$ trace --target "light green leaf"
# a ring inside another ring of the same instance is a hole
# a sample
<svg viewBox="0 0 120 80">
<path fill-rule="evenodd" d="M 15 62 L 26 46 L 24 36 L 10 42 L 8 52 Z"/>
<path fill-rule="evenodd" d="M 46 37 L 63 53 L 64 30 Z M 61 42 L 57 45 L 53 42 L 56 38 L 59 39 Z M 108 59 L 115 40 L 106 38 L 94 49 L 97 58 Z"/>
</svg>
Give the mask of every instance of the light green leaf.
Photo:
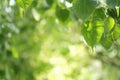
<svg viewBox="0 0 120 80">
<path fill-rule="evenodd" d="M 12 47 L 11 51 L 12 50 L 13 57 L 18 58 L 19 58 L 19 56 L 18 52 L 15 47 Z"/>
<path fill-rule="evenodd" d="M 98 43 L 103 33 L 104 29 L 102 26 L 93 26 L 95 25 L 90 26 L 88 26 L 92 23 L 88 22 L 88 24 L 85 24 L 82 29 L 82 33 L 84 37 L 85 41 L 86 39 L 87 44 L 91 46 L 92 47 Z M 89 29 L 91 27 L 90 31 Z"/>
<path fill-rule="evenodd" d="M 20 19 L 21 18 L 23 18 L 24 14 L 24 9 L 23 8 L 19 8 Z"/>
<path fill-rule="evenodd" d="M 90 16 L 96 8 L 98 5 L 97 0 L 74 0 L 73 3 L 73 10 L 77 17 L 78 17 L 83 20 L 86 20 L 89 16 L 90 18 Z"/>
<path fill-rule="evenodd" d="M 91 46 L 92 47 L 97 44 L 100 40 L 104 31 L 104 26 L 103 28 L 104 24 L 105 15 L 102 9 L 97 9 L 94 13 L 94 15 L 92 19 L 90 20 L 92 21 L 89 21 L 85 22 L 84 26 L 82 28 L 82 33 L 84 37 L 85 41 L 86 39 L 87 44 Z"/>
<path fill-rule="evenodd" d="M 112 17 L 108 17 L 105 21 L 104 28 L 104 33 L 106 34 L 110 33 L 110 32 L 113 28 L 115 23 L 114 19 Z"/>
<path fill-rule="evenodd" d="M 120 38 L 120 24 L 116 24 L 115 29 L 114 28 L 113 34 L 114 40 L 118 40 L 116 39 Z"/>
<path fill-rule="evenodd" d="M 19 4 L 21 8 L 25 8 L 24 9 L 28 8 L 31 4 L 33 0 L 16 0 L 17 4 Z"/>
</svg>

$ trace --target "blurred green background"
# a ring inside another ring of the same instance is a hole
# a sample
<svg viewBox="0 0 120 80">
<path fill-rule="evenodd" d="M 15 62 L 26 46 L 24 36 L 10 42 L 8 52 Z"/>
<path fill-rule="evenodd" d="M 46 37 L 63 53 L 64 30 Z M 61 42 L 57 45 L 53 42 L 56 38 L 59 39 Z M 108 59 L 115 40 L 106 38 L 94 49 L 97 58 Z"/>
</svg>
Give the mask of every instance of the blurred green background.
<svg viewBox="0 0 120 80">
<path fill-rule="evenodd" d="M 76 20 L 78 19 L 70 12 L 70 8 L 72 4 L 70 2 L 73 0 L 67 0 L 66 4 L 61 0 L 33 0 L 33 1 L 30 6 L 25 10 L 22 9 L 15 1 L 16 0 L 0 0 L 0 80 L 120 80 L 120 74 L 119 76 L 120 70 L 120 50 L 119 52 L 120 46 L 119 39 L 114 46 L 108 51 L 106 51 L 102 46 L 98 45 L 93 49 L 87 46 L 80 31 L 81 27 L 81 22 Z M 64 14 L 60 11 L 65 9 Z M 63 17 L 61 19 L 61 16 L 65 16 Z"/>
</svg>

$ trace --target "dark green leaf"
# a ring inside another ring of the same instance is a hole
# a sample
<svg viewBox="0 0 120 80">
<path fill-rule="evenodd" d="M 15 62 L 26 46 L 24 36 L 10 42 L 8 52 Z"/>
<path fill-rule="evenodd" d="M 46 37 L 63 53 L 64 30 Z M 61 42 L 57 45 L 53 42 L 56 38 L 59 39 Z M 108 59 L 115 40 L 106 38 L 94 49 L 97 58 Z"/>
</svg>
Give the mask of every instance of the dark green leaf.
<svg viewBox="0 0 120 80">
<path fill-rule="evenodd" d="M 49 6 L 53 6 L 52 5 L 54 1 L 55 0 L 46 0 L 46 1 Z"/>
<path fill-rule="evenodd" d="M 106 36 L 103 35 L 100 41 L 101 45 L 107 50 L 111 48 L 112 44 L 112 40 L 110 35 Z"/>
<path fill-rule="evenodd" d="M 97 6 L 97 1 L 95 0 L 74 0 L 73 3 L 73 10 L 77 17 L 78 17 L 83 20 L 86 20 L 89 16 L 90 18 L 90 16 L 96 8 Z"/>
<path fill-rule="evenodd" d="M 73 0 L 65 0 L 67 1 L 71 3 L 72 3 Z"/>
<path fill-rule="evenodd" d="M 65 9 L 60 8 L 62 7 L 56 6 L 56 16 L 60 21 L 64 22 L 68 19 L 69 15 L 69 10 Z"/>
</svg>

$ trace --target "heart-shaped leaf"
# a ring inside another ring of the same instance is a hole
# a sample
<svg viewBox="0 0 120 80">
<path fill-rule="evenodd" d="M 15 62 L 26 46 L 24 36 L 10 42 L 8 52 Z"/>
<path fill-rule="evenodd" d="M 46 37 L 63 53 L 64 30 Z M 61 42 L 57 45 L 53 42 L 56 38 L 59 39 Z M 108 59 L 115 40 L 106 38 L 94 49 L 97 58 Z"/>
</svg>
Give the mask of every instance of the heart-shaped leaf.
<svg viewBox="0 0 120 80">
<path fill-rule="evenodd" d="M 96 8 L 98 4 L 97 1 L 98 0 L 73 0 L 73 10 L 77 17 L 83 20 L 86 20 L 89 16 L 90 18 L 90 16 Z"/>
<path fill-rule="evenodd" d="M 69 15 L 69 10 L 65 9 L 63 9 L 57 5 L 56 8 L 56 16 L 60 21 L 64 22 L 68 19 Z"/>
<path fill-rule="evenodd" d="M 91 46 L 92 47 L 96 45 L 100 40 L 103 34 L 104 30 L 104 25 L 105 15 L 103 10 L 102 9 L 101 7 L 100 9 L 96 9 L 94 13 L 94 15 L 90 21 L 85 22 L 83 27 L 82 28 L 82 33 L 84 37 L 85 41 L 86 39 L 87 44 Z"/>
</svg>

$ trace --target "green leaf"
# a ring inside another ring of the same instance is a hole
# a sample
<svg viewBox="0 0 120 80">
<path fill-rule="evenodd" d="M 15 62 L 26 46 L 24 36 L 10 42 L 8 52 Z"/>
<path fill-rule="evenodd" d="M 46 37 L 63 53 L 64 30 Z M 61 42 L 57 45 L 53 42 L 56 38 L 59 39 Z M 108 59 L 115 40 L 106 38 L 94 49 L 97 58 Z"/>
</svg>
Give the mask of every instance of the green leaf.
<svg viewBox="0 0 120 80">
<path fill-rule="evenodd" d="M 74 0 L 73 3 L 73 10 L 77 17 L 83 20 L 86 20 L 89 16 L 90 18 L 90 16 L 96 8 L 98 4 L 97 5 L 97 0 Z"/>
<path fill-rule="evenodd" d="M 95 19 L 96 21 L 96 19 L 100 21 L 104 21 L 106 18 L 105 12 L 103 8 L 98 8 L 94 11 L 93 15 L 93 19 Z"/>
<path fill-rule="evenodd" d="M 67 1 L 71 3 L 72 3 L 73 0 L 65 0 Z"/>
<path fill-rule="evenodd" d="M 100 40 L 104 31 L 104 26 L 103 28 L 104 25 L 105 15 L 102 9 L 97 9 L 94 13 L 94 15 L 92 19 L 90 20 L 92 21 L 89 21 L 85 22 L 84 26 L 82 28 L 82 33 L 84 37 L 85 41 L 86 39 L 87 44 L 91 46 L 92 47 L 96 45 Z"/>
<path fill-rule="evenodd" d="M 46 0 L 46 3 L 51 7 L 54 1 L 55 0 Z"/>
<path fill-rule="evenodd" d="M 116 24 L 115 29 L 114 28 L 113 34 L 114 40 L 118 40 L 116 39 L 120 38 L 120 24 Z"/>
<path fill-rule="evenodd" d="M 82 29 L 82 33 L 84 37 L 85 41 L 86 39 L 87 44 L 91 46 L 92 47 L 98 43 L 102 35 L 104 30 L 102 26 L 95 26 L 90 22 L 88 22 L 88 23 L 84 25 Z M 92 25 L 91 26 L 91 24 L 92 24 Z"/>
<path fill-rule="evenodd" d="M 21 8 L 25 8 L 24 9 L 28 8 L 31 4 L 33 0 L 16 0 L 17 4 L 19 4 Z"/>
<path fill-rule="evenodd" d="M 73 11 L 73 8 L 70 8 L 70 16 L 72 20 L 78 21 L 79 19 L 75 14 Z"/>
<path fill-rule="evenodd" d="M 18 58 L 19 58 L 19 56 L 18 52 L 15 47 L 12 47 L 11 51 L 12 50 L 13 57 Z"/>
<path fill-rule="evenodd" d="M 110 8 L 114 8 L 115 6 L 119 6 L 120 4 L 120 0 L 106 0 L 107 6 Z"/>
<path fill-rule="evenodd" d="M 61 54 L 64 56 L 68 54 L 69 54 L 69 49 L 66 47 L 62 47 L 61 50 Z"/>
<path fill-rule="evenodd" d="M 69 10 L 65 9 L 63 9 L 57 5 L 56 8 L 56 16 L 60 21 L 64 22 L 68 19 L 69 15 Z"/>
<path fill-rule="evenodd" d="M 106 36 L 103 35 L 100 41 L 101 45 L 107 50 L 111 48 L 112 44 L 112 39 L 110 35 Z"/>
<path fill-rule="evenodd" d="M 113 28 L 115 23 L 114 19 L 112 17 L 108 17 L 105 21 L 104 28 L 104 33 L 106 34 L 110 33 L 110 32 Z"/>
<path fill-rule="evenodd" d="M 23 8 L 19 8 L 20 19 L 21 18 L 23 18 L 24 14 L 24 9 Z"/>
</svg>

